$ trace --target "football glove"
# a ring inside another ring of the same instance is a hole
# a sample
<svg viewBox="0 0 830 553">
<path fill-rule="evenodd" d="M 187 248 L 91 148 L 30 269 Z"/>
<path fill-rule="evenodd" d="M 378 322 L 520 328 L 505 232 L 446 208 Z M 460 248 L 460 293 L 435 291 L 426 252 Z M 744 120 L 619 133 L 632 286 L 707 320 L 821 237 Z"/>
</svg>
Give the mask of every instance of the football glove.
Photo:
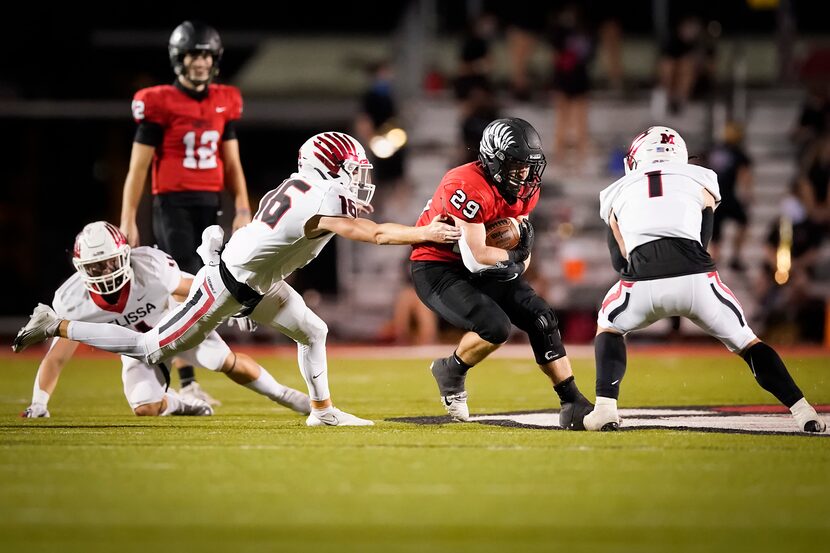
<svg viewBox="0 0 830 553">
<path fill-rule="evenodd" d="M 49 418 L 50 414 L 45 404 L 33 403 L 22 412 L 20 416 L 23 418 Z"/>
<path fill-rule="evenodd" d="M 519 224 L 520 232 L 520 240 L 518 245 L 513 249 L 508 251 L 508 260 L 515 263 L 522 262 L 526 260 L 530 255 L 535 237 L 535 232 L 530 220 L 526 218 Z"/>
<path fill-rule="evenodd" d="M 492 268 L 484 270 L 473 274 L 476 278 L 500 282 L 508 282 L 516 279 L 524 272 L 525 267 L 523 262 L 517 262 L 507 261 L 505 262 L 500 262 Z"/>
<path fill-rule="evenodd" d="M 246 315 L 242 317 L 231 317 L 228 321 L 228 326 L 233 327 L 234 325 L 238 326 L 239 330 L 250 333 L 255 331 L 258 327 L 257 323 L 248 317 Z"/>
</svg>

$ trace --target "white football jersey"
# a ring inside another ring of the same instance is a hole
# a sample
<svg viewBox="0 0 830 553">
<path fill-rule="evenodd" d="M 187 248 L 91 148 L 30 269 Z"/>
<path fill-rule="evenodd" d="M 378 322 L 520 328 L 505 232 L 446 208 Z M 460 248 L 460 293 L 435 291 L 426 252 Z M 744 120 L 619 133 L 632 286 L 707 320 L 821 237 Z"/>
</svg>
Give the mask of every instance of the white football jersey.
<svg viewBox="0 0 830 553">
<path fill-rule="evenodd" d="M 663 238 L 684 238 L 700 242 L 702 215 L 704 204 L 701 188 L 708 190 L 718 203 L 721 199 L 716 174 L 708 168 L 676 162 L 654 163 L 627 175 L 600 192 L 600 215 L 607 224 L 612 210 L 616 217 L 628 253 L 644 243 Z"/>
<path fill-rule="evenodd" d="M 156 326 L 175 301 L 171 297 L 171 293 L 177 289 L 182 278 L 182 273 L 174 260 L 162 251 L 151 247 L 137 247 L 131 251 L 130 262 L 134 275 L 130 282 L 122 288 L 117 304 L 109 304 L 100 296 L 91 292 L 85 287 L 80 274 L 76 273 L 60 286 L 54 295 L 53 308 L 60 318 L 97 323 L 114 323 L 141 332 L 145 332 Z"/>
<path fill-rule="evenodd" d="M 314 259 L 334 235 L 328 232 L 314 238 L 305 237 L 305 225 L 314 216 L 339 216 L 352 218 L 356 217 L 356 207 L 352 195 L 341 185 L 336 182 L 309 178 L 295 173 L 277 188 L 267 193 L 262 199 L 253 221 L 233 234 L 222 253 L 222 259 L 235 279 L 248 285 L 263 295 L 275 284 Z"/>
</svg>

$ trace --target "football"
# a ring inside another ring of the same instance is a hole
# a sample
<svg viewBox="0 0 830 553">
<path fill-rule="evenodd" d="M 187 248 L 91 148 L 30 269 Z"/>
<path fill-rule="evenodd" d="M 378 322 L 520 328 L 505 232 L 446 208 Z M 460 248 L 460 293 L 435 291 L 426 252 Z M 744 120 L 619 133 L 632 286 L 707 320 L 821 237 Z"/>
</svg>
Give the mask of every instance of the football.
<svg viewBox="0 0 830 553">
<path fill-rule="evenodd" d="M 517 246 L 520 240 L 520 231 L 519 222 L 514 218 L 508 217 L 489 222 L 485 224 L 486 238 L 485 242 L 487 246 L 495 247 L 507 250 L 512 249 Z"/>
</svg>

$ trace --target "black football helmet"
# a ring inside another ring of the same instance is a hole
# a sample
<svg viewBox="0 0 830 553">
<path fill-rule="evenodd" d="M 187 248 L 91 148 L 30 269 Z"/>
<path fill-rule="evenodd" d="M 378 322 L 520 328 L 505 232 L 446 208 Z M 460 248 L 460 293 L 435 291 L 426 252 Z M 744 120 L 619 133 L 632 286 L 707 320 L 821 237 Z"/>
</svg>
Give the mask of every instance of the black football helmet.
<svg viewBox="0 0 830 553">
<path fill-rule="evenodd" d="M 168 48 L 170 62 L 177 76 L 183 76 L 197 86 L 209 83 L 219 73 L 219 64 L 224 50 L 219 33 L 212 27 L 204 23 L 196 21 L 185 21 L 174 29 L 169 39 Z M 213 64 L 207 81 L 195 82 L 188 78 L 184 65 L 184 58 L 186 53 L 205 51 L 210 52 L 213 60 Z"/>
<path fill-rule="evenodd" d="M 493 121 L 484 129 L 479 149 L 479 159 L 486 173 L 504 198 L 512 203 L 517 199 L 527 200 L 537 193 L 541 185 L 541 177 L 546 166 L 546 162 L 539 134 L 531 124 L 521 118 L 504 118 Z"/>
</svg>

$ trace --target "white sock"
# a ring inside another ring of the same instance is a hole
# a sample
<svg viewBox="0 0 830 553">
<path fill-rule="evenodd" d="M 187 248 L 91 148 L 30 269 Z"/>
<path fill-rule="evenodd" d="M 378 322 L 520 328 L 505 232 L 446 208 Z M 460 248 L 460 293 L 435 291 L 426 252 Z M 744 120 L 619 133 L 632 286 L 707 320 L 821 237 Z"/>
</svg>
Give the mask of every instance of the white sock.
<svg viewBox="0 0 830 553">
<path fill-rule="evenodd" d="M 39 388 L 39 372 L 37 377 L 36 376 L 33 388 L 32 400 L 32 404 L 39 404 L 47 407 L 51 395 Z"/>
<path fill-rule="evenodd" d="M 245 387 L 250 389 L 275 401 L 283 395 L 286 389 L 286 387 L 276 381 L 273 377 L 267 370 L 260 366 L 260 376 L 254 381 L 244 384 Z"/>
<path fill-rule="evenodd" d="M 167 416 L 174 415 L 180 412 L 182 406 L 180 398 L 173 392 L 169 391 L 165 393 L 165 397 L 167 405 L 165 410 L 159 416 Z"/>
<path fill-rule="evenodd" d="M 312 407 L 312 414 L 317 415 L 323 415 L 331 412 L 335 409 L 333 405 L 323 408 L 318 408 Z"/>
<path fill-rule="evenodd" d="M 305 345 L 298 342 L 298 362 L 300 369 L 309 391 L 310 400 L 321 401 L 330 397 L 327 373 L 326 348 L 324 341 L 313 341 L 309 345 Z"/>
<path fill-rule="evenodd" d="M 600 407 L 608 409 L 615 411 L 617 410 L 617 401 L 616 399 L 599 396 L 597 396 L 595 403 L 595 408 L 600 408 Z"/>
<path fill-rule="evenodd" d="M 67 328 L 67 339 L 84 343 L 101 350 L 137 358 L 144 358 L 147 354 L 144 337 L 142 334 L 115 324 L 99 323 L 89 323 L 77 321 L 71 321 Z"/>
</svg>

